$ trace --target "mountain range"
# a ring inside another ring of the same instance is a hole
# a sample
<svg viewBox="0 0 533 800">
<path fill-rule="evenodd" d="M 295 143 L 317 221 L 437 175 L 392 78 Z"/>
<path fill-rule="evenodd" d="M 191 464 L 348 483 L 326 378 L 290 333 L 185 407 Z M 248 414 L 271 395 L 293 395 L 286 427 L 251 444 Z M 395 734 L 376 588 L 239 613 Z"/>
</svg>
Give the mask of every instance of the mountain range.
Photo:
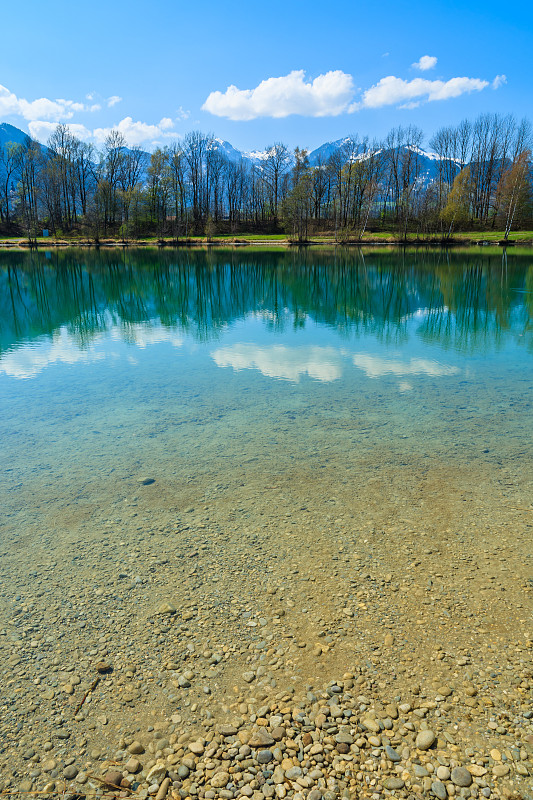
<svg viewBox="0 0 533 800">
<path fill-rule="evenodd" d="M 226 141 L 215 138 L 212 146 L 229 160 L 238 163 L 242 160 L 249 163 L 259 165 L 266 157 L 266 151 L 258 151 L 242 152 Z M 322 144 L 308 154 L 309 164 L 314 167 L 319 163 L 325 163 L 331 155 L 346 144 L 348 140 L 345 136 L 344 138 Z M 419 149 L 420 167 L 420 179 L 422 183 L 429 183 L 437 177 L 437 163 L 439 159 L 439 155 Z M 9 143 L 23 144 L 29 136 L 25 132 L 7 123 L 0 123 L 0 149 Z M 47 147 L 41 143 L 41 147 L 45 152 Z M 147 152 L 147 162 L 149 157 Z"/>
</svg>

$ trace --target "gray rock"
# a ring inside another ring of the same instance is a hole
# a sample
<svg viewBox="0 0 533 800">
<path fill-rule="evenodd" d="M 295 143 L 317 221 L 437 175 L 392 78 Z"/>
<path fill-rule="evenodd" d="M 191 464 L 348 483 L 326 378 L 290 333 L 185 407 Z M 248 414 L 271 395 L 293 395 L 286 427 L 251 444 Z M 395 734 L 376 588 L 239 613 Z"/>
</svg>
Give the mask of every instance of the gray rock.
<svg viewBox="0 0 533 800">
<path fill-rule="evenodd" d="M 218 726 L 218 732 L 224 737 L 230 737 L 236 735 L 238 731 L 236 727 L 232 725 L 228 724 L 223 724 Z"/>
<path fill-rule="evenodd" d="M 253 748 L 267 748 L 275 744 L 275 740 L 266 729 L 260 728 L 258 731 L 254 732 L 248 741 L 248 745 Z"/>
<path fill-rule="evenodd" d="M 451 772 L 451 779 L 453 783 L 457 786 L 462 787 L 469 787 L 472 783 L 472 775 L 466 768 L 462 767 L 455 767 Z"/>
<path fill-rule="evenodd" d="M 418 749 L 422 750 L 426 750 L 430 748 L 434 743 L 436 739 L 435 733 L 430 730 L 423 730 L 425 731 L 420 731 L 416 738 L 415 744 Z"/>
<path fill-rule="evenodd" d="M 431 790 L 434 795 L 440 800 L 447 800 L 447 792 L 445 784 L 438 780 L 431 783 Z"/>
<path fill-rule="evenodd" d="M 287 779 L 293 781 L 302 776 L 302 770 L 299 766 L 295 766 L 286 771 L 285 776 Z"/>
<path fill-rule="evenodd" d="M 384 749 L 387 756 L 392 762 L 397 762 L 401 761 L 401 757 L 390 745 L 386 745 Z"/>
<path fill-rule="evenodd" d="M 404 787 L 405 783 L 401 778 L 397 777 L 388 777 L 383 780 L 383 785 L 385 789 L 392 790 L 401 789 Z"/>
<path fill-rule="evenodd" d="M 73 765 L 69 765 L 71 766 L 66 767 L 64 771 L 63 770 L 63 775 L 66 780 L 72 780 L 76 777 L 78 773 L 78 769 Z"/>
<path fill-rule="evenodd" d="M 350 745 L 354 742 L 353 738 L 350 734 L 344 733 L 341 732 L 335 736 L 335 741 L 338 743 L 345 743 Z"/>
<path fill-rule="evenodd" d="M 259 764 L 267 764 L 273 759 L 273 755 L 272 750 L 266 749 L 264 750 L 260 750 L 257 754 L 256 758 Z"/>
</svg>

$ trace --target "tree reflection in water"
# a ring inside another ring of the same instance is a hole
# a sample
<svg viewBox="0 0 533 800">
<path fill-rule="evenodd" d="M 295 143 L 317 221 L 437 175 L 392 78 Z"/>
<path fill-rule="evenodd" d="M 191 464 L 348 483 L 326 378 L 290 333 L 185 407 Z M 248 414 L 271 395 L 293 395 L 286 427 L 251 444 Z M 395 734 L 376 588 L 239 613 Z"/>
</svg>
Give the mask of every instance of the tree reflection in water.
<svg viewBox="0 0 533 800">
<path fill-rule="evenodd" d="M 280 331 L 289 326 L 300 328 L 313 321 L 330 327 L 345 337 L 360 333 L 370 334 L 386 344 L 399 344 L 408 338 L 408 323 L 419 317 L 418 335 L 427 342 L 438 342 L 443 347 L 468 352 L 498 346 L 506 336 L 512 336 L 529 350 L 533 351 L 533 256 L 519 253 L 502 258 L 501 253 L 428 251 L 288 250 L 258 252 L 242 250 L 115 250 L 85 251 L 75 249 L 55 252 L 0 253 L 0 353 L 65 327 L 80 347 L 87 347 L 96 335 L 117 327 L 126 341 L 138 324 L 157 324 L 203 341 L 216 340 L 226 327 L 251 314 L 261 314 L 268 326 Z"/>
</svg>

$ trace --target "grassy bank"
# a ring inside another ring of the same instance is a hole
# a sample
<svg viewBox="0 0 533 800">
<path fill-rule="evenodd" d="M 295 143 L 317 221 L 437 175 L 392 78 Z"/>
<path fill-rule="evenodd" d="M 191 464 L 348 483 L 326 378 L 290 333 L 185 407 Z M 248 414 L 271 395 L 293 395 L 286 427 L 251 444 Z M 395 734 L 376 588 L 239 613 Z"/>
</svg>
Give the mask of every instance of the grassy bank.
<svg viewBox="0 0 533 800">
<path fill-rule="evenodd" d="M 198 236 L 178 239 L 171 237 L 144 237 L 137 239 L 127 239 L 108 237 L 97 240 L 80 236 L 58 237 L 38 237 L 30 241 L 27 237 L 0 237 L 0 248 L 22 248 L 37 247 L 41 248 L 64 247 L 91 247 L 102 246 L 106 247 L 181 246 L 206 246 L 229 245 L 238 247 L 255 246 L 296 246 L 300 245 L 355 246 L 390 245 L 429 246 L 466 246 L 487 244 L 505 246 L 522 245 L 533 246 L 533 231 L 522 231 L 515 233 L 505 243 L 503 230 L 488 232 L 458 232 L 450 238 L 445 239 L 439 234 L 420 235 L 413 233 L 400 237 L 394 232 L 366 233 L 362 239 L 337 239 L 331 233 L 314 235 L 304 242 L 295 241 L 284 234 L 267 234 L 218 235 L 209 238 Z"/>
</svg>

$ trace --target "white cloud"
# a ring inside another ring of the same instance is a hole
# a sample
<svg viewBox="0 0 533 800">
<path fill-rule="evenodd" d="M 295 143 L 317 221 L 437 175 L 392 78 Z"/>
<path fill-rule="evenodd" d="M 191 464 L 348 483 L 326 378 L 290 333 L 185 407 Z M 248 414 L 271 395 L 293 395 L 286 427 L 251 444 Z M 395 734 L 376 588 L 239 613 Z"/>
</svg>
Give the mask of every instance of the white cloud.
<svg viewBox="0 0 533 800">
<path fill-rule="evenodd" d="M 190 112 L 189 110 L 185 110 L 181 105 L 177 110 L 176 114 L 176 118 L 180 120 L 185 120 L 189 118 L 190 116 Z"/>
<path fill-rule="evenodd" d="M 433 377 L 440 377 L 454 375 L 460 372 L 459 368 L 451 365 L 442 364 L 428 359 L 416 358 L 405 360 L 389 358 L 362 353 L 353 355 L 353 364 L 358 368 L 362 369 L 369 378 L 377 378 L 387 375 L 393 375 L 399 377 L 424 374 Z"/>
<path fill-rule="evenodd" d="M 103 143 L 109 133 L 113 130 L 117 130 L 123 134 L 128 145 L 132 146 L 144 144 L 149 145 L 158 145 L 169 139 L 175 138 L 177 134 L 174 127 L 174 121 L 169 118 L 162 118 L 158 124 L 150 124 L 139 121 L 135 121 L 130 117 L 126 117 L 113 127 L 106 127 L 91 129 L 82 124 L 67 122 L 68 129 L 81 140 L 94 142 L 99 145 Z M 57 123 L 43 120 L 34 120 L 28 125 L 31 136 L 44 144 L 56 128 Z"/>
<path fill-rule="evenodd" d="M 215 91 L 210 94 L 201 108 L 219 117 L 224 117 L 234 120 L 249 120 L 261 117 L 283 118 L 293 114 L 316 117 L 335 116 L 345 112 L 354 94 L 354 85 L 352 76 L 339 70 L 331 71 L 318 76 L 313 80 L 305 81 L 305 70 L 294 70 L 285 76 L 266 79 L 253 89 L 240 90 L 234 85 L 229 86 L 225 92 Z"/>
<path fill-rule="evenodd" d="M 426 71 L 432 69 L 436 66 L 437 62 L 437 57 L 433 56 L 425 55 L 419 59 L 419 61 L 412 64 L 412 67 L 421 71 Z"/>
<path fill-rule="evenodd" d="M 116 125 L 112 127 L 96 128 L 92 133 L 92 137 L 99 144 L 103 143 L 108 134 L 113 130 L 117 130 L 123 134 L 129 146 L 140 145 L 144 143 L 156 144 L 159 140 L 176 136 L 174 129 L 174 124 L 172 120 L 168 118 L 162 118 L 158 124 L 150 124 L 139 121 L 135 121 L 129 116 L 123 119 Z"/>
<path fill-rule="evenodd" d="M 86 104 L 66 99 L 51 100 L 47 98 L 40 98 L 30 101 L 24 98 L 20 98 L 4 86 L 0 85 L 0 116 L 16 115 L 30 121 L 41 120 L 51 120 L 57 122 L 71 119 L 76 112 L 98 111 L 100 107 L 97 103 L 87 107 Z"/>
<path fill-rule="evenodd" d="M 294 382 L 298 382 L 301 376 L 306 374 L 313 379 L 325 382 L 333 381 L 341 377 L 342 373 L 341 356 L 335 348 L 314 346 L 294 347 L 289 347 L 281 345 L 271 346 L 261 346 L 253 344 L 242 343 L 214 350 L 211 355 L 216 364 L 221 367 L 232 367 L 236 372 L 245 369 L 256 369 L 267 377 L 277 378 Z"/>
<path fill-rule="evenodd" d="M 254 89 L 241 90 L 231 84 L 225 92 L 215 91 L 210 94 L 201 108 L 215 115 L 238 121 L 250 120 L 262 117 L 282 118 L 293 114 L 316 117 L 331 116 L 358 111 L 364 108 L 377 108 L 389 105 L 399 105 L 403 108 L 414 108 L 423 102 L 452 99 L 473 91 L 480 91 L 489 86 L 489 81 L 467 77 L 455 77 L 445 81 L 420 78 L 407 80 L 393 76 L 384 77 L 376 84 L 363 92 L 360 100 L 354 100 L 355 86 L 353 76 L 338 70 L 328 72 L 306 82 L 304 70 L 296 70 L 285 76 L 264 80 Z M 412 66 L 423 71 L 433 68 L 437 62 L 437 57 L 425 55 Z M 492 85 L 494 89 L 506 82 L 505 75 L 495 77 Z"/>
<path fill-rule="evenodd" d="M 39 120 L 29 122 L 28 126 L 31 137 L 42 143 L 46 143 L 51 134 L 55 131 L 58 123 Z M 68 123 L 68 128 L 72 134 L 80 139 L 85 140 L 92 138 L 92 133 L 85 125 L 74 123 Z"/>
<path fill-rule="evenodd" d="M 500 74 L 502 75 L 497 75 L 494 79 L 492 83 L 492 87 L 493 89 L 497 89 L 506 84 L 507 82 L 507 78 L 505 74 Z"/>
<path fill-rule="evenodd" d="M 389 105 L 404 103 L 410 104 L 406 107 L 413 107 L 413 103 L 451 99 L 473 91 L 480 91 L 489 86 L 489 82 L 481 79 L 464 77 L 451 78 L 447 81 L 418 78 L 409 81 L 393 76 L 384 77 L 375 85 L 363 93 L 362 101 L 355 105 L 359 108 L 378 108 Z"/>
<path fill-rule="evenodd" d="M 116 95 L 109 97 L 107 100 L 107 106 L 110 107 L 114 107 L 114 106 L 122 101 L 121 97 L 117 95 Z"/>
</svg>

